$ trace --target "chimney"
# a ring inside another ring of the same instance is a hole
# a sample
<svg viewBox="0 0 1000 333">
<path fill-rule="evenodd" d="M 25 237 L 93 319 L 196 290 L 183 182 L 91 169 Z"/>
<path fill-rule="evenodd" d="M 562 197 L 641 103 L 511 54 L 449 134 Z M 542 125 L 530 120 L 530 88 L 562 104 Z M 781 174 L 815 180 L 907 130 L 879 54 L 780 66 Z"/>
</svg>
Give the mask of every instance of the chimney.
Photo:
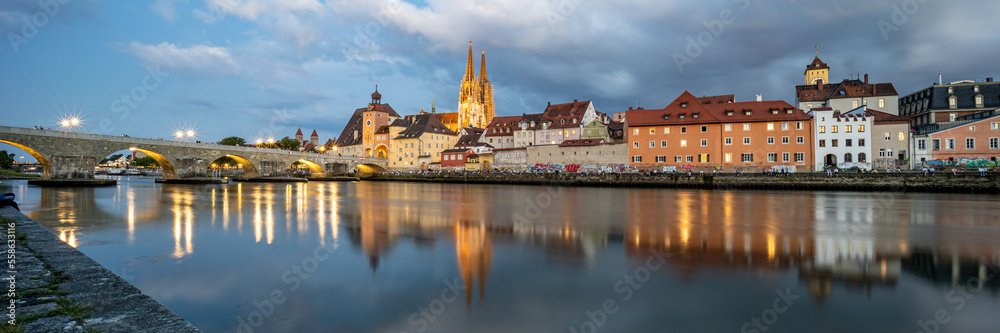
<svg viewBox="0 0 1000 333">
<path fill-rule="evenodd" d="M 756 97 L 756 101 L 759 102 L 763 101 L 762 94 L 757 94 Z"/>
<path fill-rule="evenodd" d="M 987 79 L 986 77 L 986 82 L 989 83 L 994 82 L 994 78 L 992 77 L 988 77 Z"/>
<path fill-rule="evenodd" d="M 864 76 L 864 83 L 867 84 L 868 84 L 869 80 L 869 75 L 866 73 Z"/>
<path fill-rule="evenodd" d="M 628 110 L 629 111 L 633 111 L 633 107 L 629 107 Z"/>
<path fill-rule="evenodd" d="M 551 106 L 551 102 L 549 100 L 548 105 L 549 106 Z"/>
<path fill-rule="evenodd" d="M 941 73 L 939 73 L 939 78 L 938 85 L 943 85 L 943 77 Z"/>
<path fill-rule="evenodd" d="M 579 101 L 576 99 L 574 99 L 574 103 L 577 103 Z"/>
</svg>

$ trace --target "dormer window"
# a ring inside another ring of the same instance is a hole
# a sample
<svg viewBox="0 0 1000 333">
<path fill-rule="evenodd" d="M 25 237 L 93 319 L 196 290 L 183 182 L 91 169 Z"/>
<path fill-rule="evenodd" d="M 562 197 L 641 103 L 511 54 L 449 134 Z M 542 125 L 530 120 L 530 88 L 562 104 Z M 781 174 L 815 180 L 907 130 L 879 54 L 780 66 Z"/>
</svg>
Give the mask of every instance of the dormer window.
<svg viewBox="0 0 1000 333">
<path fill-rule="evenodd" d="M 772 109 L 771 111 L 772 115 L 776 115 L 778 114 L 778 110 L 776 109 Z"/>
<path fill-rule="evenodd" d="M 685 101 L 685 103 L 681 103 L 680 106 L 682 108 L 687 108 L 687 104 L 688 105 Z"/>
<path fill-rule="evenodd" d="M 786 110 L 786 114 L 793 114 L 793 109 L 786 109 L 785 112 Z"/>
<path fill-rule="evenodd" d="M 670 118 L 670 114 L 665 114 L 663 117 L 664 120 L 669 120 Z"/>
<path fill-rule="evenodd" d="M 685 118 L 686 115 L 684 114 L 680 114 L 679 117 L 680 120 L 686 119 Z"/>
<path fill-rule="evenodd" d="M 732 117 L 734 112 L 731 110 L 727 110 L 726 112 L 726 116 L 731 117 Z"/>
<path fill-rule="evenodd" d="M 752 113 L 751 110 L 744 110 L 744 115 L 747 116 L 751 116 Z"/>
<path fill-rule="evenodd" d="M 692 113 L 692 118 L 697 119 L 698 119 L 699 115 L 698 113 L 694 113 L 693 115 Z"/>
<path fill-rule="evenodd" d="M 560 124 L 565 124 L 565 119 L 561 119 L 560 122 Z"/>
<path fill-rule="evenodd" d="M 577 123 L 577 119 L 575 118 L 573 118 L 572 121 L 573 124 L 576 124 Z"/>
</svg>

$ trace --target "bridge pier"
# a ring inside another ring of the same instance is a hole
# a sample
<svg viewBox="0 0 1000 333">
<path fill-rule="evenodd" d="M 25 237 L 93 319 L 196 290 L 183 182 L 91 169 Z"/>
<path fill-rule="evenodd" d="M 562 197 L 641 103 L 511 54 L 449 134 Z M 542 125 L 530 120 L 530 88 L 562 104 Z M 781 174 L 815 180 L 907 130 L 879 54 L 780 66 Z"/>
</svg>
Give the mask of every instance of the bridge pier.
<svg viewBox="0 0 1000 333">
<path fill-rule="evenodd" d="M 275 161 L 261 161 L 259 167 L 259 174 L 261 177 L 265 177 L 280 176 L 284 175 L 287 168 L 287 164 L 281 162 Z"/>
<path fill-rule="evenodd" d="M 77 156 L 52 156 L 50 160 L 51 169 L 47 178 L 44 173 L 42 179 L 94 179 L 95 168 L 97 164 L 95 158 L 90 156 Z"/>
<path fill-rule="evenodd" d="M 344 175 L 349 173 L 348 169 L 349 165 L 345 163 L 325 163 L 324 168 L 326 175 L 330 176 L 339 175 Z"/>
<path fill-rule="evenodd" d="M 177 178 L 206 177 L 208 176 L 208 162 L 204 159 L 193 156 L 186 156 L 184 157 L 178 158 L 174 164 L 175 168 L 175 174 Z M 163 178 L 168 178 L 165 173 Z"/>
</svg>

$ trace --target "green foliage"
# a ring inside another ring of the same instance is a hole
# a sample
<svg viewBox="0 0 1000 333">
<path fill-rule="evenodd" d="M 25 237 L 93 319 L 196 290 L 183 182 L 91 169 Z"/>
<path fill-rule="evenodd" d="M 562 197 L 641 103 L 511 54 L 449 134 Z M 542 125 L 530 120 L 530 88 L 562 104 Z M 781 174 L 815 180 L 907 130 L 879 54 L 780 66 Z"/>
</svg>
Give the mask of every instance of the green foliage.
<svg viewBox="0 0 1000 333">
<path fill-rule="evenodd" d="M 239 165 L 240 163 L 236 161 L 236 160 L 232 158 L 227 156 L 224 156 L 219 158 L 212 162 L 217 167 L 221 168 L 226 166 L 227 165 L 230 167 L 235 167 Z"/>
<path fill-rule="evenodd" d="M 231 136 L 229 137 L 223 138 L 222 140 L 217 143 L 221 145 L 241 146 L 245 146 L 247 141 L 243 138 L 235 136 Z"/>
<path fill-rule="evenodd" d="M 278 148 L 282 149 L 291 150 L 298 150 L 299 147 L 301 143 L 297 140 L 291 138 L 287 136 L 283 137 L 278 143 L 277 141 Z"/>
<path fill-rule="evenodd" d="M 148 156 L 140 158 L 134 159 L 133 163 L 137 166 L 146 167 L 158 167 L 159 165 L 157 161 L 151 157 L 149 156 Z"/>
<path fill-rule="evenodd" d="M 99 164 L 105 164 L 111 162 L 113 162 L 117 160 L 123 156 L 122 154 L 116 154 L 112 155 L 103 159 Z"/>
<path fill-rule="evenodd" d="M 0 150 L 0 169 L 11 169 L 15 160 L 14 161 L 15 154 L 9 153 L 5 150 Z"/>
</svg>

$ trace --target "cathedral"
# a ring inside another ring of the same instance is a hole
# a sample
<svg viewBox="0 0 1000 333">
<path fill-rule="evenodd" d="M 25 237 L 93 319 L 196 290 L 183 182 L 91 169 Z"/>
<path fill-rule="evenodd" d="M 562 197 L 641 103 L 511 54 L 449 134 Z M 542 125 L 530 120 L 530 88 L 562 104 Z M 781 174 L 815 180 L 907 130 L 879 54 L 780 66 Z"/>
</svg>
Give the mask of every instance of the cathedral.
<svg viewBox="0 0 1000 333">
<path fill-rule="evenodd" d="M 466 72 L 461 85 L 458 109 L 458 120 L 459 128 L 471 127 L 484 128 L 491 122 L 495 115 L 495 107 L 493 97 L 493 89 L 491 83 L 488 78 L 486 66 L 485 49 L 483 51 L 480 66 L 480 71 L 478 77 L 476 75 L 471 40 L 470 42 Z"/>
</svg>

